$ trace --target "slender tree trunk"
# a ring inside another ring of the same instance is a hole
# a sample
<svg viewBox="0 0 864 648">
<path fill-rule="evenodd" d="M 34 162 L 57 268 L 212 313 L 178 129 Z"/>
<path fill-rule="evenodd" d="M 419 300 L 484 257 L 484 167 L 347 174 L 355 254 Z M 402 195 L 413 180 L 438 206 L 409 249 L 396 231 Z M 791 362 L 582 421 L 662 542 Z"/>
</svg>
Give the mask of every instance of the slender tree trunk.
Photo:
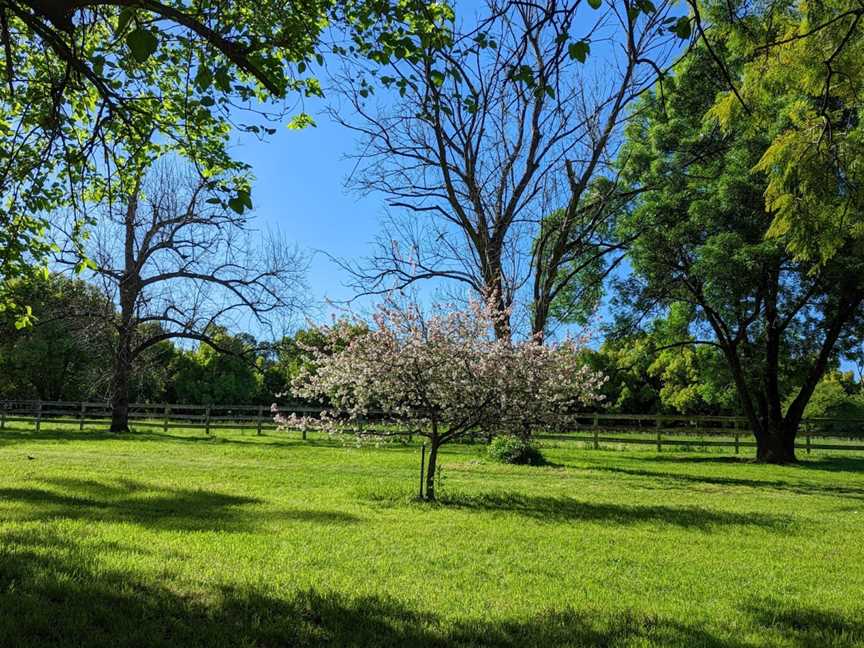
<svg viewBox="0 0 864 648">
<path fill-rule="evenodd" d="M 427 462 L 427 468 L 425 480 L 425 499 L 428 501 L 435 501 L 436 497 L 435 488 L 435 481 L 437 462 L 437 456 L 440 445 L 440 439 L 436 436 L 432 436 L 430 440 L 430 449 Z"/>
<path fill-rule="evenodd" d="M 543 338 L 548 319 L 550 303 L 544 294 L 543 296 L 535 296 L 533 304 L 532 325 L 532 335 Z"/>
</svg>

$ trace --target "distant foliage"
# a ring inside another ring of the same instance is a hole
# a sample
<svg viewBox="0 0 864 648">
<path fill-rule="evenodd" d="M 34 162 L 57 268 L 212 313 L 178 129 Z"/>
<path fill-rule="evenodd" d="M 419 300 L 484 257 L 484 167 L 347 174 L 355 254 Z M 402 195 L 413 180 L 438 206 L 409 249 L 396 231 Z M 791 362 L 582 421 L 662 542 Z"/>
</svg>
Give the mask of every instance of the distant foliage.
<svg viewBox="0 0 864 648">
<path fill-rule="evenodd" d="M 836 371 L 826 374 L 816 387 L 804 413 L 805 418 L 864 419 L 864 393 L 860 384 L 856 382 L 851 372 L 843 372 Z M 790 402 L 788 400 L 785 406 L 789 406 Z"/>
<path fill-rule="evenodd" d="M 545 464 L 545 459 L 537 445 L 522 437 L 514 435 L 502 435 L 494 438 L 488 447 L 487 453 L 490 458 L 501 463 L 520 465 L 531 465 L 536 466 Z"/>
</svg>

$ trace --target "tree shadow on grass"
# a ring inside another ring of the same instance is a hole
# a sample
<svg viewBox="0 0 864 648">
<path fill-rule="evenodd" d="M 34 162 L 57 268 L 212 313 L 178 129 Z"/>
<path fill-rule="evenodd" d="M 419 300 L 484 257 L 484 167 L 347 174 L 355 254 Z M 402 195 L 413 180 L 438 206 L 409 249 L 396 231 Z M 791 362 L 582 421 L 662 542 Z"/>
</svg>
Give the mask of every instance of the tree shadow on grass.
<svg viewBox="0 0 864 648">
<path fill-rule="evenodd" d="M 633 505 L 584 501 L 568 497 L 529 496 L 507 493 L 487 493 L 477 495 L 459 494 L 443 497 L 441 503 L 448 506 L 474 510 L 510 512 L 539 520 L 555 522 L 582 521 L 596 521 L 620 524 L 659 523 L 707 531 L 729 526 L 751 526 L 787 533 L 795 529 L 796 523 L 792 516 L 755 513 L 737 513 L 689 506 L 681 507 L 650 505 Z"/>
<path fill-rule="evenodd" d="M 259 498 L 227 494 L 209 490 L 156 486 L 128 479 L 121 479 L 109 482 L 63 478 L 40 480 L 39 486 L 0 488 L 0 501 L 25 503 L 28 507 L 22 512 L 13 511 L 8 517 L 19 520 L 79 519 L 108 522 L 127 522 L 154 529 L 181 530 L 243 531 L 255 529 L 265 522 L 292 520 L 325 524 L 360 522 L 357 516 L 336 511 L 304 510 L 263 511 L 251 507 L 265 503 Z"/>
<path fill-rule="evenodd" d="M 811 648 L 846 648 L 854 646 L 864 646 L 864 607 L 848 617 L 840 613 L 811 606 L 785 603 L 776 599 L 753 600 L 742 608 L 751 617 L 754 624 L 768 630 L 782 639 L 782 645 Z M 856 601 L 856 605 L 860 606 L 862 602 Z"/>
<path fill-rule="evenodd" d="M 516 619 L 455 619 L 412 608 L 396 598 L 307 589 L 280 596 L 267 589 L 177 582 L 156 582 L 141 579 L 138 575 L 104 568 L 91 546 L 81 547 L 64 537 L 42 529 L 0 535 L 0 645 L 20 648 L 93 647 L 226 647 L 230 646 L 295 647 L 486 648 L 632 646 L 675 648 L 757 648 L 782 645 L 788 648 L 836 648 L 860 645 L 864 638 L 864 624 L 851 613 L 845 614 L 776 600 L 754 601 L 742 607 L 737 618 L 709 619 L 710 625 L 633 609 L 587 611 L 563 607 Z"/>
<path fill-rule="evenodd" d="M 738 648 L 737 644 L 719 639 L 706 630 L 671 619 L 631 612 L 594 614 L 566 609 L 549 611 L 526 619 L 458 621 L 443 619 L 434 613 L 414 610 L 395 599 L 371 595 L 351 596 L 336 592 L 300 591 L 283 598 L 252 588 L 214 586 L 203 592 L 193 585 L 194 595 L 184 592 L 183 583 L 159 584 L 138 579 L 132 574 L 92 567 L 99 562 L 72 542 L 55 534 L 37 532 L 0 536 L 0 645 L 22 648 L 72 646 L 151 647 L 304 646 L 445 648 L 449 646 L 503 648 L 530 646 L 607 646 L 638 640 L 650 645 L 713 648 Z"/>
<path fill-rule="evenodd" d="M 859 487 L 788 480 L 729 477 L 635 469 L 596 464 L 592 464 L 589 470 L 640 477 L 650 478 L 656 482 L 666 482 L 666 486 L 656 483 L 648 487 L 659 488 L 670 488 L 669 484 L 684 486 L 695 484 L 706 484 L 722 486 L 744 487 L 765 490 L 776 490 L 804 495 L 838 496 L 851 499 L 864 499 L 864 487 Z"/>
<path fill-rule="evenodd" d="M 752 457 L 723 455 L 709 456 L 698 456 L 680 455 L 667 453 L 663 454 L 650 454 L 646 453 L 644 457 L 638 457 L 648 463 L 672 463 L 684 465 L 693 464 L 721 464 L 744 465 L 754 464 L 756 460 Z"/>
<path fill-rule="evenodd" d="M 804 457 L 799 457 L 799 463 L 786 466 L 795 469 L 801 469 L 809 471 L 864 473 L 864 457 L 856 456 L 836 456 L 810 457 L 805 455 Z M 677 464 L 683 466 L 695 464 L 721 464 L 744 465 L 756 465 L 755 459 L 751 457 L 733 456 L 719 456 L 713 457 L 700 456 L 696 457 L 682 456 L 677 456 L 666 454 L 654 454 L 639 458 L 647 463 Z"/>
</svg>

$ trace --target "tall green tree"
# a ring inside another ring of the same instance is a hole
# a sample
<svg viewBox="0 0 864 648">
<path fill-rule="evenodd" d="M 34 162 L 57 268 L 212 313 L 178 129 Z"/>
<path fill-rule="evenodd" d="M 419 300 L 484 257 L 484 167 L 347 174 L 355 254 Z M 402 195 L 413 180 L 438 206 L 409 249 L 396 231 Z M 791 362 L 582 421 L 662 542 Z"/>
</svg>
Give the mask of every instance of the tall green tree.
<svg viewBox="0 0 864 648">
<path fill-rule="evenodd" d="M 797 258 L 821 263 L 844 251 L 849 237 L 864 238 L 864 106 L 860 100 L 864 90 L 864 7 L 860 0 L 768 0 L 756 3 L 739 0 L 705 0 L 700 15 L 696 0 L 690 0 L 696 15 L 711 27 L 700 31 L 706 43 L 716 42 L 712 50 L 715 67 L 720 66 L 725 82 L 710 111 L 725 130 L 767 138 L 767 144 L 753 167 L 765 177 L 765 207 L 773 221 L 768 235 L 780 237 Z"/>
<path fill-rule="evenodd" d="M 641 232 L 630 253 L 634 275 L 626 282 L 622 301 L 630 313 L 662 312 L 680 303 L 693 313 L 687 327 L 688 342 L 713 347 L 723 354 L 740 402 L 756 438 L 758 460 L 775 463 L 795 461 L 794 445 L 799 423 L 818 382 L 840 355 L 860 341 L 864 279 L 864 245 L 850 232 L 829 259 L 814 259 L 795 253 L 793 234 L 772 228 L 773 212 L 763 198 L 772 178 L 757 166 L 772 145 L 772 133 L 743 123 L 735 130 L 721 128 L 716 119 L 704 117 L 717 93 L 726 89 L 707 47 L 698 47 L 659 92 L 645 98 L 629 131 L 622 158 L 625 176 L 655 189 L 642 194 L 622 221 L 621 237 Z M 736 47 L 734 40 L 724 46 Z"/>
</svg>

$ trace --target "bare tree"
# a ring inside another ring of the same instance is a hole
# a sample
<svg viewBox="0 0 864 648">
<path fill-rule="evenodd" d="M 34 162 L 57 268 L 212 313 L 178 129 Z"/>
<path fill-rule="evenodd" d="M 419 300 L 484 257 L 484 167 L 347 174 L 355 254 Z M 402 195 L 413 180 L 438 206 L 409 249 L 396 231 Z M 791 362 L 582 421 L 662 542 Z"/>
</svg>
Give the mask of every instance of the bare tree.
<svg viewBox="0 0 864 648">
<path fill-rule="evenodd" d="M 211 334 L 218 326 L 243 330 L 253 324 L 260 327 L 276 324 L 281 317 L 301 310 L 306 262 L 303 255 L 276 239 L 254 241 L 248 228 L 248 218 L 225 207 L 211 192 L 214 182 L 172 162 L 160 162 L 145 176 L 134 177 L 123 202 L 99 207 L 98 226 L 87 249 L 92 269 L 120 309 L 115 321 L 117 340 L 114 352 L 111 393 L 112 403 L 112 432 L 128 431 L 129 381 L 134 363 L 146 350 L 168 339 L 198 340 L 219 349 Z"/>
<path fill-rule="evenodd" d="M 523 285 L 532 285 L 532 330 L 545 331 L 550 305 L 562 286 L 579 274 L 562 271 L 581 254 L 590 260 L 618 245 L 597 237 L 604 228 L 607 209 L 598 209 L 613 197 L 586 207 L 584 198 L 592 179 L 609 173 L 609 161 L 630 102 L 657 80 L 677 41 L 670 31 L 669 3 L 662 2 L 649 13 L 643 3 L 613 0 L 596 11 L 580 0 L 532 2 L 490 0 L 485 19 L 454 37 L 452 46 L 395 62 L 379 80 L 392 91 L 376 103 L 365 76 L 352 67 L 336 84 L 352 110 L 332 110 L 334 117 L 361 136 L 357 168 L 349 184 L 362 191 L 384 193 L 392 214 L 372 256 L 363 263 L 348 264 L 362 293 L 378 293 L 430 279 L 458 282 L 487 299 L 493 298 L 500 313 L 511 310 Z M 545 217 L 563 207 L 565 214 L 553 228 L 543 225 Z M 592 48 L 604 65 L 583 65 Z M 498 337 L 509 337 L 512 323 L 503 318 Z"/>
</svg>

